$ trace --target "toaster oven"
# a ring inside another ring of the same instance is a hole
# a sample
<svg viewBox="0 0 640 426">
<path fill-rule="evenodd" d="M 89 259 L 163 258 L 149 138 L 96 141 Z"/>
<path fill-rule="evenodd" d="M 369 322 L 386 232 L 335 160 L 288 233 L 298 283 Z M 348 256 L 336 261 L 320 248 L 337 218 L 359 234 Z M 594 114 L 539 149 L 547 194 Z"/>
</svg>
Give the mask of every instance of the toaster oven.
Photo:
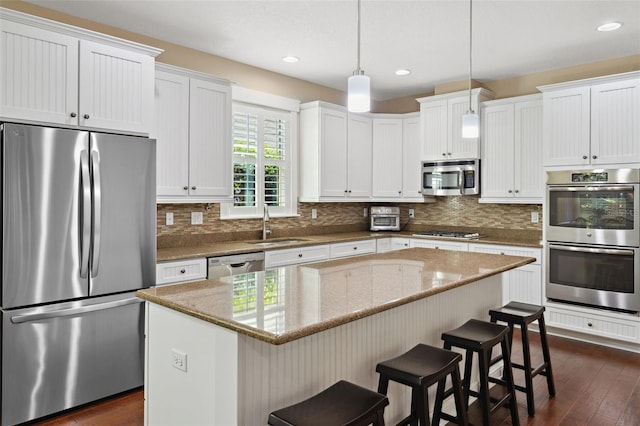
<svg viewBox="0 0 640 426">
<path fill-rule="evenodd" d="M 370 208 L 370 231 L 400 231 L 400 207 L 375 206 Z"/>
</svg>

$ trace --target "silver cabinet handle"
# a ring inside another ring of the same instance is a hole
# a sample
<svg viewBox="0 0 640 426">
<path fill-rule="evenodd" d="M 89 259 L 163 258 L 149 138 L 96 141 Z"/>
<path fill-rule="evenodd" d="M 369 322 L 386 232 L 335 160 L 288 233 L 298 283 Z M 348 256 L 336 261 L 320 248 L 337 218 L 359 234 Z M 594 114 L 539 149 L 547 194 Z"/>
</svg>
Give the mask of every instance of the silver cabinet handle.
<svg viewBox="0 0 640 426">
<path fill-rule="evenodd" d="M 55 311 L 48 312 L 19 315 L 11 317 L 11 321 L 13 324 L 17 324 L 35 321 L 74 315 L 97 311 L 112 308 L 143 302 L 143 300 L 136 297 L 132 298 L 93 305 L 80 307 L 63 309 Z"/>
<path fill-rule="evenodd" d="M 91 160 L 93 180 L 93 204 L 92 208 L 94 229 L 93 232 L 93 244 L 92 242 L 93 254 L 91 264 L 91 276 L 95 278 L 98 274 L 100 258 L 101 238 L 101 200 L 102 196 L 101 191 L 101 181 L 100 158 L 99 154 L 96 150 L 91 153 Z"/>
<path fill-rule="evenodd" d="M 89 119 L 90 117 L 90 115 L 88 114 L 84 114 L 84 119 Z"/>
<path fill-rule="evenodd" d="M 91 184 L 90 179 L 89 156 L 87 150 L 82 150 L 80 154 L 80 166 L 82 190 L 81 201 L 82 208 L 81 225 L 82 232 L 80 244 L 81 249 L 80 278 L 87 278 L 88 274 L 89 259 L 91 239 Z"/>
<path fill-rule="evenodd" d="M 78 115 L 74 112 L 71 112 L 70 115 L 70 117 L 74 118 Z"/>
</svg>

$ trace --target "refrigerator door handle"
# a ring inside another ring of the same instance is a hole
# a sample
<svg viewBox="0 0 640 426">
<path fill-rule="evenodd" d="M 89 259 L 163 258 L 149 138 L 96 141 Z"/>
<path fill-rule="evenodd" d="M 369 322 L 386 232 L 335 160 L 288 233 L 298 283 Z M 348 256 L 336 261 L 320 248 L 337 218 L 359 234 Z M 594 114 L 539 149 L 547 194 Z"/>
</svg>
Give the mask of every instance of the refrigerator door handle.
<svg viewBox="0 0 640 426">
<path fill-rule="evenodd" d="M 69 308 L 48 312 L 27 314 L 12 316 L 10 319 L 13 324 L 17 324 L 62 317 L 81 314 L 123 306 L 138 303 L 144 303 L 142 299 L 135 297 L 93 305 Z"/>
<path fill-rule="evenodd" d="M 80 154 L 81 182 L 82 187 L 81 214 L 81 229 L 82 231 L 80 245 L 81 258 L 80 269 L 80 274 L 81 278 L 87 278 L 88 274 L 91 239 L 91 183 L 89 161 L 89 156 L 87 150 L 82 150 Z"/>
<path fill-rule="evenodd" d="M 93 204 L 92 208 L 93 214 L 93 238 L 92 249 L 91 272 L 92 279 L 98 275 L 100 258 L 101 236 L 101 207 L 102 201 L 100 167 L 100 157 L 98 151 L 92 151 L 91 156 L 91 160 L 93 180 Z"/>
</svg>

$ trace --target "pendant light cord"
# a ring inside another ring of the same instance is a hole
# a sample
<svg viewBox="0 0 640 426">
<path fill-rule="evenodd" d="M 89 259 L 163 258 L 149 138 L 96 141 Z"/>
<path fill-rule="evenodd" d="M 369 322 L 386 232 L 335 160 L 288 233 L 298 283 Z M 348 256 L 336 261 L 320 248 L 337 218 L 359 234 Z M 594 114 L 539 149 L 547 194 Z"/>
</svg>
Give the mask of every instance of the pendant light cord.
<svg viewBox="0 0 640 426">
<path fill-rule="evenodd" d="M 360 68 L 360 55 L 361 33 L 361 2 L 362 1 L 358 0 L 357 5 L 357 64 L 356 73 L 360 74 L 361 69 Z"/>
<path fill-rule="evenodd" d="M 469 0 L 469 79 L 468 83 L 469 95 L 469 107 L 468 111 L 473 113 L 472 104 L 471 82 L 472 72 L 472 0 Z"/>
</svg>

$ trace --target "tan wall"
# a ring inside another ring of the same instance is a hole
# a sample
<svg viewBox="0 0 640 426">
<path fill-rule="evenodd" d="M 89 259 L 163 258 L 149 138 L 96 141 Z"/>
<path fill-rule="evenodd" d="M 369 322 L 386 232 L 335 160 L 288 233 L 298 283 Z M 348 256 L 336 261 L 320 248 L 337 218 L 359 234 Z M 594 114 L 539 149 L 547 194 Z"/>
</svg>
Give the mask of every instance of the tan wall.
<svg viewBox="0 0 640 426">
<path fill-rule="evenodd" d="M 164 53 L 157 57 L 158 61 L 207 73 L 236 82 L 244 87 L 301 100 L 303 102 L 317 100 L 346 105 L 346 96 L 344 92 L 318 85 L 191 49 L 116 28 L 33 5 L 20 0 L 0 0 L 0 6 L 130 40 L 164 49 Z M 543 72 L 496 81 L 482 82 L 482 86 L 494 92 L 496 99 L 533 93 L 537 91 L 535 86 L 631 71 L 640 70 L 640 55 L 633 56 Z M 372 112 L 401 113 L 419 111 L 419 106 L 414 98 L 432 95 L 428 92 L 391 100 L 374 102 Z M 467 89 L 468 82 L 464 80 L 442 84 L 436 87 L 435 94 Z"/>
</svg>

